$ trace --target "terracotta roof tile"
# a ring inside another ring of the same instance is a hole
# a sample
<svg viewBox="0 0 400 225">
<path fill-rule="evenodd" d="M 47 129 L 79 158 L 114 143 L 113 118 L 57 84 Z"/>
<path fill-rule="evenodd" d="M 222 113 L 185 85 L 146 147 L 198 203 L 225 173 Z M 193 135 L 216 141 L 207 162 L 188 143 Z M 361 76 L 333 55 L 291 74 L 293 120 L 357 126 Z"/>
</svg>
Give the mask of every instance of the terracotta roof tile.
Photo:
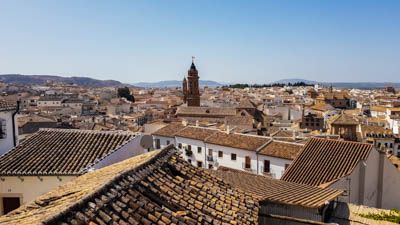
<svg viewBox="0 0 400 225">
<path fill-rule="evenodd" d="M 180 137 L 188 138 L 197 140 L 201 140 L 203 141 L 208 137 L 220 131 L 219 131 L 215 129 L 205 128 L 188 126 L 186 127 L 175 134 L 175 136 Z"/>
<path fill-rule="evenodd" d="M 176 115 L 181 116 L 194 116 L 192 117 L 201 116 L 235 116 L 236 114 L 236 110 L 235 108 L 223 107 L 178 107 L 176 114 Z"/>
<path fill-rule="evenodd" d="M 343 193 L 342 190 L 327 189 L 289 182 L 284 181 L 243 171 L 241 171 L 225 167 L 219 167 L 218 170 L 209 171 L 237 188 L 239 188 L 248 193 L 256 195 L 258 199 L 268 201 L 291 205 L 295 205 L 313 208 L 318 208 L 324 205 L 326 201 L 331 201 Z"/>
<path fill-rule="evenodd" d="M 218 132 L 204 140 L 207 143 L 229 147 L 255 151 L 257 150 L 267 143 L 270 139 L 271 138 L 267 138 L 258 136 L 249 135 L 237 134 L 232 133 L 228 134 L 224 132 Z"/>
<path fill-rule="evenodd" d="M 359 123 L 356 119 L 349 115 L 343 113 L 338 115 L 333 116 L 331 120 L 331 124 L 338 125 L 358 125 Z"/>
<path fill-rule="evenodd" d="M 243 98 L 240 102 L 238 106 L 235 108 L 244 109 L 252 109 L 256 108 L 256 107 L 253 102 L 252 102 L 247 98 Z"/>
<path fill-rule="evenodd" d="M 7 215 L 0 218 L 0 224 L 36 224 L 40 223 L 47 224 L 189 224 L 224 224 L 228 223 L 239 224 L 257 224 L 259 207 L 258 201 L 254 196 L 234 187 L 204 170 L 193 166 L 179 157 L 177 152 L 171 145 L 160 151 L 150 152 L 84 175 L 44 195 Z"/>
<path fill-rule="evenodd" d="M 180 131 L 181 129 L 186 128 L 180 123 L 171 123 L 164 127 L 163 127 L 152 133 L 154 135 L 169 137 L 174 137 L 176 133 Z"/>
<path fill-rule="evenodd" d="M 366 160 L 373 146 L 374 145 L 355 142 L 336 140 L 331 140 L 319 138 L 310 138 L 306 145 L 296 158 L 290 165 L 281 178 L 281 180 L 303 184 L 318 186 L 341 178 L 350 174 L 360 161 L 361 160 Z"/>
<path fill-rule="evenodd" d="M 274 141 L 271 141 L 266 145 L 258 151 L 259 154 L 264 155 L 292 160 L 297 156 L 304 146 L 304 144 L 299 144 L 290 142 L 286 142 L 278 141 L 272 140 Z"/>
<path fill-rule="evenodd" d="M 112 132 L 100 131 L 63 129 L 41 129 L 25 141 L 21 143 L 16 147 L 0 157 L 0 175 L 4 176 L 19 175 L 79 175 L 85 172 L 85 169 L 112 153 L 136 136 L 132 133 Z"/>
</svg>

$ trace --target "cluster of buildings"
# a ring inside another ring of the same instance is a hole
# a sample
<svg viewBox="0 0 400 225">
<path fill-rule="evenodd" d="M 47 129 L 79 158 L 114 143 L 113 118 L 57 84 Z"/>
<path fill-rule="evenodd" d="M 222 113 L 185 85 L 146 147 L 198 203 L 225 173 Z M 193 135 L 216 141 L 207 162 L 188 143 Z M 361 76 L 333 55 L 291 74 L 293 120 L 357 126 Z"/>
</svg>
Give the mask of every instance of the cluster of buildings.
<svg viewBox="0 0 400 225">
<path fill-rule="evenodd" d="M 0 101 L 0 204 L 0 224 L 244 224 L 392 224 L 363 216 L 369 213 L 390 214 L 389 209 L 400 207 L 400 159 L 400 139 L 399 132 L 400 110 L 400 97 L 393 88 L 378 90 L 341 89 L 316 85 L 254 88 L 200 87 L 198 71 L 193 61 L 180 88 L 129 88 L 135 102 L 117 96 L 118 87 L 81 87 L 69 84 L 51 83 L 40 86 L 6 88 Z"/>
</svg>

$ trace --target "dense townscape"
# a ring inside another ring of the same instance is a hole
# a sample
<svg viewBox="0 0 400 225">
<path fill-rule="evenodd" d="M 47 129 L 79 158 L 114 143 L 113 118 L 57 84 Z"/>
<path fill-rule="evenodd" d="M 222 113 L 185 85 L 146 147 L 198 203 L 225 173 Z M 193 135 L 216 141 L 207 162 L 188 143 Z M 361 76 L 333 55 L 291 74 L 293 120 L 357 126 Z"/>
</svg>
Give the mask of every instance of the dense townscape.
<svg viewBox="0 0 400 225">
<path fill-rule="evenodd" d="M 381 218 L 400 217 L 394 208 L 400 208 L 400 136 L 399 132 L 400 114 L 400 94 L 391 85 L 384 89 L 344 89 L 314 84 L 280 85 L 199 87 L 199 72 L 193 60 L 180 88 L 146 88 L 127 86 L 87 86 L 51 81 L 36 85 L 25 85 L 9 82 L 0 82 L 0 215 L 0 224 L 245 224 L 389 224 L 397 220 Z"/>
</svg>

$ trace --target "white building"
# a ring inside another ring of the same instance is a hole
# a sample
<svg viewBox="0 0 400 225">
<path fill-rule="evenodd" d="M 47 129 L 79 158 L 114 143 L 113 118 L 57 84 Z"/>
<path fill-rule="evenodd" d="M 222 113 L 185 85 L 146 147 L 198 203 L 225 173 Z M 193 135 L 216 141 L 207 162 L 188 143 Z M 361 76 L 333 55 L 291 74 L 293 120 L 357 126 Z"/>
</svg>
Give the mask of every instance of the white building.
<svg viewBox="0 0 400 225">
<path fill-rule="evenodd" d="M 279 178 L 283 173 L 285 169 L 296 156 L 303 146 L 302 144 L 292 143 L 274 140 L 268 137 L 225 132 L 215 129 L 188 126 L 184 126 L 180 124 L 171 124 L 152 133 L 154 144 L 154 148 L 161 148 L 173 143 L 181 152 L 184 159 L 197 167 L 212 169 L 216 169 L 222 166 L 268 176 Z"/>
<path fill-rule="evenodd" d="M 61 107 L 62 105 L 62 100 L 61 98 L 51 97 L 40 97 L 39 101 L 38 99 L 37 102 L 37 106 L 40 107 Z"/>
<path fill-rule="evenodd" d="M 17 108 L 15 105 L 11 104 L 8 102 L 0 100 L 0 155 L 2 155 L 12 148 L 16 145 L 18 144 L 18 125 L 16 115 L 17 117 Z"/>
<path fill-rule="evenodd" d="M 389 123 L 389 127 L 392 129 L 394 134 L 399 134 L 400 118 L 400 108 L 387 108 L 386 113 L 386 118 Z"/>
<path fill-rule="evenodd" d="M 48 129 L 42 129 L 16 147 L 0 157 L 0 215 L 5 214 L 25 203 L 33 200 L 38 196 L 48 192 L 56 187 L 69 181 L 83 174 L 115 163 L 146 152 L 141 146 L 141 137 L 129 132 L 115 132 L 80 130 Z"/>
</svg>

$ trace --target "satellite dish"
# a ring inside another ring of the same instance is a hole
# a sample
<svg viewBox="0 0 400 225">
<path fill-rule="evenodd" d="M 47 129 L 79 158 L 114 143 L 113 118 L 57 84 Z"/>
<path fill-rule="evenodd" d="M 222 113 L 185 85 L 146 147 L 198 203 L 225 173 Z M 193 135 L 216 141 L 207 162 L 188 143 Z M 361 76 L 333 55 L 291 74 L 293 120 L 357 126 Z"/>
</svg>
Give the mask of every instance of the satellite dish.
<svg viewBox="0 0 400 225">
<path fill-rule="evenodd" d="M 145 149 L 148 149 L 152 147 L 153 145 L 153 139 L 151 135 L 143 135 L 141 138 L 140 142 L 140 146 Z"/>
</svg>

